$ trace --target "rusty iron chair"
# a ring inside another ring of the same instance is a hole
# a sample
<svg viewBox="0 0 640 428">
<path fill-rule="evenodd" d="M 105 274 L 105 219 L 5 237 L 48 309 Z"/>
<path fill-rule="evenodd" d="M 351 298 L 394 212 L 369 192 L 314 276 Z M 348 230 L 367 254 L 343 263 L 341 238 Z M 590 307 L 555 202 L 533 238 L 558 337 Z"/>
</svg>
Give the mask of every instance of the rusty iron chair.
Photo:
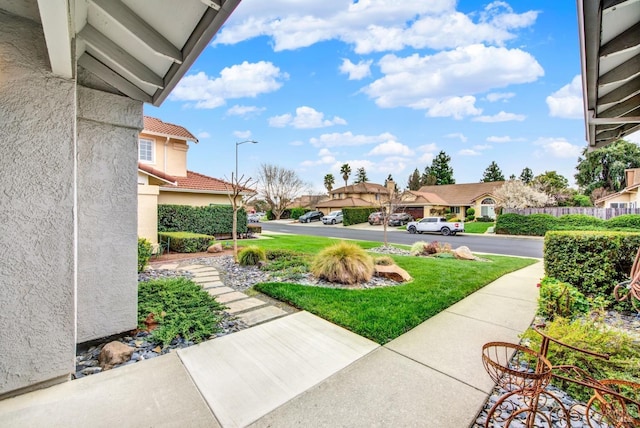
<svg viewBox="0 0 640 428">
<path fill-rule="evenodd" d="M 614 287 L 613 294 L 615 299 L 620 302 L 629 299 L 633 307 L 640 313 L 640 248 L 639 248 L 632 266 L 629 277 L 630 279 L 619 283 Z"/>
</svg>

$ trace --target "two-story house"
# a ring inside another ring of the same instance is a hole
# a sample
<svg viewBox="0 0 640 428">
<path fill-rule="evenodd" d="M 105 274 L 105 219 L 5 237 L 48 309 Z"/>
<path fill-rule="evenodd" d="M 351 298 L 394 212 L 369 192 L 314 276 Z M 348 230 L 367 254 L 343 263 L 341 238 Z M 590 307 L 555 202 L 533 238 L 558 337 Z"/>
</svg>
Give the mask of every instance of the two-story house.
<svg viewBox="0 0 640 428">
<path fill-rule="evenodd" d="M 377 207 L 382 205 L 387 202 L 395 190 L 395 181 L 389 180 L 386 187 L 382 185 L 374 183 L 364 182 L 345 186 L 335 189 L 330 192 L 330 199 L 319 202 L 316 205 L 318 210 L 326 214 L 332 211 L 350 207 Z"/>
<path fill-rule="evenodd" d="M 143 237 L 153 243 L 157 243 L 158 205 L 167 204 L 199 206 L 218 205 L 229 205 L 233 187 L 231 183 L 195 172 L 187 169 L 187 155 L 190 143 L 198 143 L 198 139 L 190 132 L 182 126 L 164 122 L 156 118 L 144 116 L 144 128 L 139 135 L 138 144 L 138 236 Z"/>
<path fill-rule="evenodd" d="M 638 190 L 640 187 L 640 168 L 625 169 L 625 178 L 626 186 L 620 191 L 606 196 L 595 201 L 596 207 L 626 209 L 634 209 L 639 207 L 640 203 L 640 199 Z"/>
</svg>

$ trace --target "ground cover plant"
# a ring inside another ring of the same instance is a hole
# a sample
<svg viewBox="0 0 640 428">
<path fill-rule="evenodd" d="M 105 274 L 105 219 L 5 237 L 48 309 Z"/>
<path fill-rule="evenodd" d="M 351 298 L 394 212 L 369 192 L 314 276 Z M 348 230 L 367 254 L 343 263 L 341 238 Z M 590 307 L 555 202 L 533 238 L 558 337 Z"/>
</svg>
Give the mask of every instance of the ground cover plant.
<svg viewBox="0 0 640 428">
<path fill-rule="evenodd" d="M 273 282 L 257 284 L 255 289 L 268 295 L 308 311 L 383 345 L 501 276 L 531 264 L 536 260 L 501 256 L 485 256 L 491 263 L 448 259 L 427 258 L 408 256 L 389 256 L 415 279 L 411 282 L 400 286 L 360 290 L 314 287 L 297 284 Z M 319 237 L 287 235 L 281 235 L 268 240 L 259 240 L 255 244 L 267 249 L 293 250 L 298 254 L 314 254 L 339 240 Z M 369 242 L 351 241 L 366 249 L 380 246 L 380 242 Z"/>
<path fill-rule="evenodd" d="M 225 307 L 219 303 L 197 284 L 185 278 L 173 278 L 140 282 L 138 288 L 138 328 L 143 330 L 148 328 L 150 324 L 158 324 L 151 332 L 152 339 L 164 345 L 168 344 L 179 335 L 187 341 L 199 342 L 205 340 L 218 331 L 218 324 L 222 318 L 222 311 Z"/>
</svg>

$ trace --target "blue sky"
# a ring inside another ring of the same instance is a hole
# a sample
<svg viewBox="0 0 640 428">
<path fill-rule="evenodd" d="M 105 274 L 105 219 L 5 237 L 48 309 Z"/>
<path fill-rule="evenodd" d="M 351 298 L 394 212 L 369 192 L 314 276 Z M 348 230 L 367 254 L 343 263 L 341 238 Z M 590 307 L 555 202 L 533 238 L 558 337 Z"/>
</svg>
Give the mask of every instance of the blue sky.
<svg viewBox="0 0 640 428">
<path fill-rule="evenodd" d="M 334 0 L 327 2 L 292 0 L 243 0 L 229 20 L 160 108 L 145 106 L 145 114 L 185 126 L 201 140 L 189 150 L 188 169 L 228 180 L 235 165 L 235 142 L 251 139 L 260 143 L 240 145 L 239 174 L 256 178 L 260 163 L 276 164 L 296 171 L 309 185 L 309 191 L 324 192 L 323 176 L 333 172 L 337 187 L 344 184 L 338 169 L 347 162 L 354 173 L 358 167 L 364 167 L 371 182 L 382 183 L 390 173 L 402 189 L 415 168 L 421 172 L 442 149 L 451 157 L 456 183 L 478 182 L 487 166 L 495 160 L 506 177 L 528 167 L 537 175 L 553 169 L 573 182 L 578 155 L 586 145 L 582 108 L 579 47 L 575 1 L 548 0 L 528 2 L 429 0 Z"/>
</svg>

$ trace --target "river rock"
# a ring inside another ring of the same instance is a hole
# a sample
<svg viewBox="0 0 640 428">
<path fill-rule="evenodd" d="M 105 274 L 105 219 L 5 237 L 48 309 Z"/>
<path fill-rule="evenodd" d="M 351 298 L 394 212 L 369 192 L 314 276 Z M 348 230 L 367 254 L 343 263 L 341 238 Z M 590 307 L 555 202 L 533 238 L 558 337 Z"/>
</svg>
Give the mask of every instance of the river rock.
<svg viewBox="0 0 640 428">
<path fill-rule="evenodd" d="M 396 282 L 407 282 L 412 279 L 408 272 L 400 267 L 396 265 L 391 265 L 387 266 L 381 265 L 375 265 L 375 275 L 384 278 L 389 279 Z"/>
<path fill-rule="evenodd" d="M 112 368 L 116 365 L 121 364 L 129 360 L 135 349 L 118 341 L 112 341 L 104 346 L 98 357 L 98 361 L 102 370 L 108 370 Z"/>
<path fill-rule="evenodd" d="M 463 260 L 476 260 L 476 258 L 471 252 L 469 248 L 465 246 L 461 246 L 452 251 L 455 257 L 455 258 Z"/>
<path fill-rule="evenodd" d="M 207 250 L 208 253 L 219 253 L 224 251 L 221 243 L 217 243 L 208 247 Z"/>
</svg>

